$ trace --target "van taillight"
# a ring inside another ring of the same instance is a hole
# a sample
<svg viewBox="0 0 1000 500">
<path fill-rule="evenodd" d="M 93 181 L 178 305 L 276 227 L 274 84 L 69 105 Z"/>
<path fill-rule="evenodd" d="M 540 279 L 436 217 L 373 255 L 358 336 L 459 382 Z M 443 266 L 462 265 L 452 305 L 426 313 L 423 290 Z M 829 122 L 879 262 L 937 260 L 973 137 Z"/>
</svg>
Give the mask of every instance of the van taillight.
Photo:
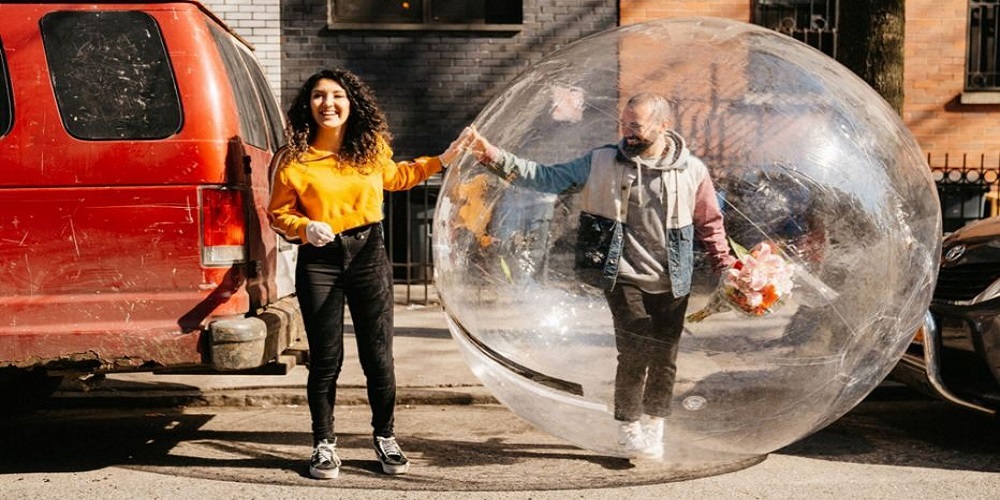
<svg viewBox="0 0 1000 500">
<path fill-rule="evenodd" d="M 200 189 L 202 229 L 201 242 L 201 260 L 203 266 L 225 266 L 246 261 L 245 233 L 246 225 L 246 217 L 244 205 L 244 191 L 232 189 L 204 187 Z"/>
</svg>

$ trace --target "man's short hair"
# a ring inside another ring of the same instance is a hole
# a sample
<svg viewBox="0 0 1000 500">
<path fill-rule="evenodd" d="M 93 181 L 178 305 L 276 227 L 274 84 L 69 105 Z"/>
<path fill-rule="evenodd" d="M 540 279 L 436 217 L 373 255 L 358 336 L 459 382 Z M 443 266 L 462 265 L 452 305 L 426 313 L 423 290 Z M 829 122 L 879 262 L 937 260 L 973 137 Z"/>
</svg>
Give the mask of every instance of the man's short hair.
<svg viewBox="0 0 1000 500">
<path fill-rule="evenodd" d="M 627 102 L 627 107 L 632 108 L 643 106 L 651 106 L 656 116 L 662 120 L 668 120 L 670 112 L 670 105 L 668 100 L 660 94 L 652 93 L 639 93 L 631 97 Z"/>
</svg>

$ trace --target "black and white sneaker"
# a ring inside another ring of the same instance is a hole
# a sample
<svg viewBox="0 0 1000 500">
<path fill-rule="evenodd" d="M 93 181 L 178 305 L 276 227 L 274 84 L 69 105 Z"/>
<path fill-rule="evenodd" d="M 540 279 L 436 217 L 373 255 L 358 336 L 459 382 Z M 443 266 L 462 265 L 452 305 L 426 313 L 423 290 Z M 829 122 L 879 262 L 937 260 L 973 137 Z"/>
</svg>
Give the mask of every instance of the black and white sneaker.
<svg viewBox="0 0 1000 500">
<path fill-rule="evenodd" d="M 315 447 L 310 462 L 309 472 L 312 477 L 318 479 L 333 479 L 338 477 L 341 461 L 336 453 L 335 446 L 335 440 L 321 440 Z"/>
<path fill-rule="evenodd" d="M 403 474 L 407 472 L 409 467 L 409 461 L 403 453 L 400 448 L 394 437 L 386 437 L 374 436 L 374 449 L 385 473 L 390 475 Z"/>
</svg>

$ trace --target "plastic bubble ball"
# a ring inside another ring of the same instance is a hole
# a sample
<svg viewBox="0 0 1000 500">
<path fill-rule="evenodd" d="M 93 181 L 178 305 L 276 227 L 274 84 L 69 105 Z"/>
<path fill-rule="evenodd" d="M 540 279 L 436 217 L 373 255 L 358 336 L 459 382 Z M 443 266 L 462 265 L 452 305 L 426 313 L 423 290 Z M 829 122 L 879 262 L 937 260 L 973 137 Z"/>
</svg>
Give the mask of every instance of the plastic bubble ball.
<svg viewBox="0 0 1000 500">
<path fill-rule="evenodd" d="M 817 431 L 851 410 L 887 376 L 922 323 L 935 281 L 942 223 L 934 183 L 917 143 L 888 104 L 858 77 L 826 55 L 777 31 L 723 19 L 687 18 L 655 21 L 612 29 L 569 44 L 537 62 L 508 84 L 481 112 L 473 124 L 494 146 L 545 166 L 567 162 L 620 139 L 619 116 L 630 95 L 656 93 L 669 101 L 671 127 L 706 166 L 714 183 L 732 251 L 744 261 L 752 250 L 764 248 L 788 271 L 790 282 L 763 311 L 738 307 L 724 285 L 726 273 L 713 268 L 695 237 L 692 287 L 685 315 L 704 312 L 700 321 L 685 321 L 677 349 L 674 383 L 656 387 L 661 374 L 644 373 L 644 406 L 664 397 L 669 408 L 661 441 L 663 457 L 651 462 L 679 478 L 716 473 L 754 464 L 770 453 Z M 671 358 L 670 346 L 651 338 L 634 338 L 630 325 L 615 325 L 604 290 L 582 282 L 576 271 L 581 199 L 574 191 L 550 193 L 522 187 L 484 167 L 469 153 L 447 171 L 438 200 L 432 234 L 436 284 L 453 335 L 474 374 L 514 413 L 545 431 L 603 456 L 634 457 L 618 437 L 622 431 L 615 417 L 620 343 L 638 342 L 651 357 Z"/>
</svg>

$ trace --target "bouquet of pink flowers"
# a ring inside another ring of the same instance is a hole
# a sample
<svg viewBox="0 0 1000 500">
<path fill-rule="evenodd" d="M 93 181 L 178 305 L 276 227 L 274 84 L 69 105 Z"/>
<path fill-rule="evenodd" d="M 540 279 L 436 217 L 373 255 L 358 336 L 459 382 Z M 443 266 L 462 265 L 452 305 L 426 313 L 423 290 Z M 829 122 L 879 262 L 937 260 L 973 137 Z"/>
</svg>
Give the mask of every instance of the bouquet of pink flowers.
<svg viewBox="0 0 1000 500">
<path fill-rule="evenodd" d="M 781 255 L 781 251 L 774 243 L 766 241 L 758 244 L 749 250 L 729 240 L 737 256 L 737 261 L 723 275 L 719 285 L 706 307 L 687 316 L 689 322 L 700 322 L 712 314 L 734 308 L 750 316 L 757 317 L 763 316 L 778 308 L 790 294 L 794 285 L 792 280 L 794 267 Z"/>
</svg>

